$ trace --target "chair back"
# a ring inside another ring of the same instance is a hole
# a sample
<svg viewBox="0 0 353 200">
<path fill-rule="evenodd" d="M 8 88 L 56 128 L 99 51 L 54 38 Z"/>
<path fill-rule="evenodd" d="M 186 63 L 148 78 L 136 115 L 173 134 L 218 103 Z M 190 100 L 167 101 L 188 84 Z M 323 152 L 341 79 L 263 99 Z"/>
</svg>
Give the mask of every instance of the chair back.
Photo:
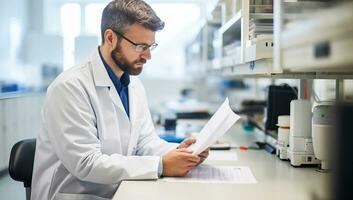
<svg viewBox="0 0 353 200">
<path fill-rule="evenodd" d="M 26 189 L 26 199 L 29 200 L 32 177 L 33 166 L 34 160 L 36 141 L 36 139 L 25 139 L 27 140 L 22 140 L 18 142 L 12 147 L 10 157 L 8 170 L 11 177 L 13 179 L 20 182 L 23 182 Z"/>
</svg>

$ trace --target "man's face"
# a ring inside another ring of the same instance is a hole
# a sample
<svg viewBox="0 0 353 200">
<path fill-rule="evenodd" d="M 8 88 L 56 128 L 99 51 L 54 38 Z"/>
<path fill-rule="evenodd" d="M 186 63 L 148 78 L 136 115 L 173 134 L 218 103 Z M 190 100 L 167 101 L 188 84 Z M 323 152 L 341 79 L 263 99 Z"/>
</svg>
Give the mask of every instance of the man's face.
<svg viewBox="0 0 353 200">
<path fill-rule="evenodd" d="M 130 26 L 128 30 L 123 36 L 127 38 L 127 39 L 120 37 L 120 40 L 118 40 L 116 46 L 111 53 L 111 57 L 116 64 L 125 72 L 131 75 L 137 75 L 141 73 L 144 65 L 147 61 L 151 59 L 151 53 L 149 48 L 141 52 L 136 51 L 136 46 L 127 40 L 129 40 L 136 44 L 143 44 L 150 45 L 154 43 L 155 39 L 155 32 L 151 31 L 152 30 L 147 29 L 140 25 L 135 24 Z"/>
</svg>

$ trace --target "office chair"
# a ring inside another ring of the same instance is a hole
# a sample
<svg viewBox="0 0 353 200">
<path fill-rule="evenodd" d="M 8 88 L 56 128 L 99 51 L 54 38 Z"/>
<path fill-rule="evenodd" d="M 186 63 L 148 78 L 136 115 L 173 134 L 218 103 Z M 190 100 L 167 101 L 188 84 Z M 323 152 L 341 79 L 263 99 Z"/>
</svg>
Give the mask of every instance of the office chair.
<svg viewBox="0 0 353 200">
<path fill-rule="evenodd" d="M 26 190 L 26 200 L 30 200 L 31 190 L 32 173 L 33 169 L 34 157 L 35 152 L 36 140 L 34 139 L 27 139 L 18 142 L 13 146 L 11 151 L 9 163 L 9 167 L 8 167 L 11 178 L 17 181 L 23 182 Z"/>
</svg>

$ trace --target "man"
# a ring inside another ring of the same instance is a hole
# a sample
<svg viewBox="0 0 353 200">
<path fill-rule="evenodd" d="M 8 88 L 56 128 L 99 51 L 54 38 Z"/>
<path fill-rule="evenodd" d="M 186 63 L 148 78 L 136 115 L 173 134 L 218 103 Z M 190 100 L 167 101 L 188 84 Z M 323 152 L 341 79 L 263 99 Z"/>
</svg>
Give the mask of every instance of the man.
<svg viewBox="0 0 353 200">
<path fill-rule="evenodd" d="M 122 180 L 156 179 L 160 176 L 183 176 L 203 161 L 208 155 L 208 149 L 197 156 L 186 150 L 189 145 L 195 142 L 195 139 L 187 139 L 179 145 L 165 142 L 156 135 L 148 108 L 144 88 L 136 76 L 130 76 L 140 74 L 144 63 L 151 58 L 151 50 L 156 47 L 155 40 L 155 32 L 162 29 L 165 25 L 156 15 L 149 5 L 141 0 L 116 0 L 109 3 L 103 12 L 101 28 L 102 36 L 102 43 L 87 61 L 64 72 L 49 86 L 42 112 L 42 129 L 37 139 L 32 185 L 32 200 L 64 199 L 111 199 Z"/>
</svg>

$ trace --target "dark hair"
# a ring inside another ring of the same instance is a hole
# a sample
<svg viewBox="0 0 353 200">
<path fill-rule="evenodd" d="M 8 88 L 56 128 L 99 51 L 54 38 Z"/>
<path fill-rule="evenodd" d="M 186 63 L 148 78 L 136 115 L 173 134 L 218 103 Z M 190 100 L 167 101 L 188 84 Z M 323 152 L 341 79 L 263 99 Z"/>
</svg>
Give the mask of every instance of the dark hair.
<svg viewBox="0 0 353 200">
<path fill-rule="evenodd" d="M 142 0 L 113 0 L 105 7 L 102 14 L 101 27 L 101 31 L 102 43 L 104 43 L 104 34 L 107 29 L 111 29 L 118 32 L 122 34 L 125 33 L 127 28 L 131 25 L 135 23 L 139 24 L 150 30 L 154 31 L 158 31 L 164 29 L 164 22 L 159 18 L 151 7 L 147 3 Z"/>
</svg>

